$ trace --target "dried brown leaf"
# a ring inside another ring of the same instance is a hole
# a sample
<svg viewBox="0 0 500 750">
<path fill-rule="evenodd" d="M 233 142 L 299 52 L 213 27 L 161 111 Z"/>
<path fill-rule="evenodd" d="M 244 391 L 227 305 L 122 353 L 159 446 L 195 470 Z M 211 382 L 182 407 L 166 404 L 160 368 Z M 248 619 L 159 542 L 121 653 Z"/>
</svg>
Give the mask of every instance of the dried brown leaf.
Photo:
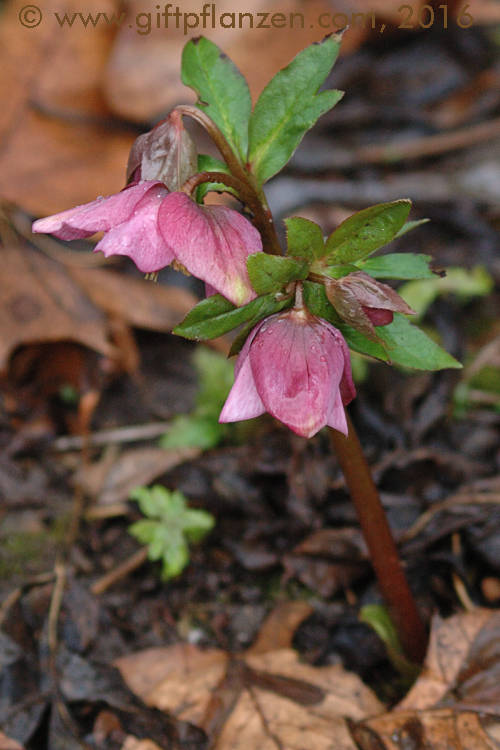
<svg viewBox="0 0 500 750">
<path fill-rule="evenodd" d="M 111 505 L 127 499 L 135 487 L 149 484 L 161 475 L 180 464 L 197 457 L 201 453 L 199 449 L 186 447 L 168 451 L 164 449 L 151 447 L 127 449 L 108 466 L 99 462 L 82 470 L 77 476 L 77 480 L 87 494 L 98 498 L 99 505 Z"/>
<path fill-rule="evenodd" d="M 121 320 L 124 324 L 168 332 L 189 310 L 197 302 L 193 295 L 184 290 L 164 287 L 109 271 L 97 269 L 69 268 L 46 256 L 28 248 L 7 247 L 2 249 L 2 273 L 0 281 L 0 296 L 3 302 L 0 312 L 0 369 L 5 368 L 10 354 L 21 345 L 53 341 L 74 341 L 110 357 L 119 357 L 118 347 L 112 343 L 111 317 Z"/>
<path fill-rule="evenodd" d="M 19 22 L 19 14 L 25 3 L 21 0 L 13 0 L 3 10 L 0 31 L 0 97 L 3 103 L 0 119 L 0 195 L 38 216 L 49 214 L 92 200 L 98 195 L 114 193 L 123 187 L 128 152 L 133 140 L 133 133 L 113 120 L 101 94 L 101 78 L 115 31 L 113 26 L 101 22 L 94 28 L 85 28 L 83 24 L 75 23 L 72 28 L 59 26 L 53 14 L 55 5 L 46 0 L 36 3 L 43 15 L 43 21 L 35 28 L 26 28 Z M 111 13 L 119 11 L 118 3 L 113 0 L 89 0 L 84 7 L 76 0 L 67 0 L 59 13 Z"/>
<path fill-rule="evenodd" d="M 281 606 L 267 622 L 264 633 L 254 648 L 237 660 L 220 650 L 203 650 L 188 644 L 179 644 L 170 648 L 150 650 L 119 659 L 116 664 L 130 688 L 150 705 L 169 712 L 177 718 L 195 723 L 206 731 L 215 750 L 293 749 L 306 748 L 310 750 L 356 750 L 345 717 L 356 721 L 381 712 L 382 706 L 371 690 L 365 686 L 357 675 L 347 672 L 339 665 L 318 668 L 300 663 L 297 653 L 290 648 L 276 648 L 275 643 L 290 641 L 291 630 L 308 612 L 299 602 Z M 278 627 L 282 619 L 283 633 Z M 274 650 L 265 651 L 266 644 Z"/>
<path fill-rule="evenodd" d="M 494 615 L 491 610 L 479 609 L 475 611 L 463 613 L 444 620 L 438 617 L 434 619 L 428 651 L 423 670 L 418 680 L 404 699 L 398 706 L 398 710 L 422 710 L 433 707 L 451 691 L 455 690 L 460 673 L 469 657 L 474 643 Z M 500 637 L 500 625 L 496 635 Z M 498 706 L 500 705 L 500 686 Z"/>
<path fill-rule="evenodd" d="M 23 750 L 23 748 L 18 742 L 7 737 L 4 733 L 0 731 L 0 750 Z"/>
</svg>

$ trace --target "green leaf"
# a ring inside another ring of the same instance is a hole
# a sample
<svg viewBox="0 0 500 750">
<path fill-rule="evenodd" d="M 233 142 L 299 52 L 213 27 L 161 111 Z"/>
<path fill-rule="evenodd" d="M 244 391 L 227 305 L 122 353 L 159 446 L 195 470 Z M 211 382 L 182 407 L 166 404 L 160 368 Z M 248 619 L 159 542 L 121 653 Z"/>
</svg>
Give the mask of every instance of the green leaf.
<svg viewBox="0 0 500 750">
<path fill-rule="evenodd" d="M 360 611 L 359 619 L 366 624 L 370 625 L 384 643 L 386 647 L 388 657 L 394 667 L 406 681 L 410 683 L 414 681 L 420 672 L 420 667 L 407 659 L 402 648 L 396 629 L 385 606 L 374 604 L 363 605 Z"/>
<path fill-rule="evenodd" d="M 375 205 L 354 214 L 343 222 L 339 226 L 329 237 L 326 244 L 326 258 L 330 264 L 344 264 L 363 259 L 380 247 L 391 241 L 402 227 L 411 208 L 411 201 L 402 199 L 397 201 Z"/>
<path fill-rule="evenodd" d="M 358 268 L 376 278 L 403 279 L 403 280 L 412 279 L 436 278 L 436 275 L 428 265 L 432 259 L 430 255 L 407 253 L 396 253 L 373 257 L 357 263 Z"/>
<path fill-rule="evenodd" d="M 198 303 L 188 314 L 181 324 L 174 329 L 173 333 L 189 339 L 211 339 L 222 335 L 237 327 L 243 323 L 255 317 L 259 319 L 277 312 L 290 304 L 289 297 L 277 300 L 275 294 L 268 294 L 256 298 L 246 305 L 238 308 L 220 295 L 214 295 Z"/>
<path fill-rule="evenodd" d="M 326 276 L 333 279 L 338 279 L 343 277 L 351 273 L 357 272 L 361 269 L 355 265 L 330 265 L 332 266 L 322 267 L 321 273 Z"/>
<path fill-rule="evenodd" d="M 204 346 L 199 346 L 194 353 L 193 360 L 197 373 L 200 386 L 196 398 L 196 413 L 200 415 L 210 415 L 218 419 L 220 411 L 234 382 L 234 364 L 223 355 Z"/>
<path fill-rule="evenodd" d="M 411 220 L 406 222 L 397 233 L 395 236 L 400 237 L 418 227 L 429 222 L 431 219 L 425 218 L 418 220 Z"/>
<path fill-rule="evenodd" d="M 349 326 L 341 320 L 337 326 L 344 337 L 350 349 L 360 354 L 366 355 L 385 362 L 389 362 L 389 357 L 384 347 L 374 341 L 370 340 L 359 331 Z M 378 336 L 380 327 L 375 328 Z"/>
<path fill-rule="evenodd" d="M 309 269 L 308 262 L 288 257 L 267 254 L 260 252 L 249 256 L 247 259 L 247 267 L 250 280 L 253 287 L 258 294 L 264 294 L 275 291 L 279 291 L 284 285 L 293 280 L 303 279 L 307 276 Z"/>
<path fill-rule="evenodd" d="M 161 438 L 159 442 L 161 447 L 169 450 L 184 447 L 196 447 L 206 451 L 218 445 L 222 438 L 224 430 L 224 425 L 218 423 L 218 418 L 211 415 L 204 415 L 196 413 L 190 414 L 177 415 L 171 422 L 167 431 Z"/>
<path fill-rule="evenodd" d="M 405 316 L 395 312 L 393 321 L 390 325 L 377 327 L 377 335 L 385 342 L 390 360 L 394 363 L 410 368 L 426 370 L 438 370 L 450 368 L 461 368 L 462 366 L 459 362 L 430 338 L 419 328 L 411 324 Z"/>
<path fill-rule="evenodd" d="M 197 106 L 207 114 L 219 128 L 233 149 L 245 163 L 248 146 L 248 125 L 251 112 L 251 99 L 247 82 L 235 65 L 214 43 L 203 37 L 199 37 L 188 42 L 183 49 L 181 75 L 183 83 L 193 89 L 199 97 Z"/>
<path fill-rule="evenodd" d="M 494 280 L 488 271 L 483 266 L 476 266 L 471 269 L 456 267 L 448 268 L 445 277 L 418 281 L 411 281 L 399 287 L 398 292 L 403 298 L 417 313 L 417 320 L 422 318 L 429 307 L 437 297 L 448 294 L 453 293 L 464 303 L 475 296 L 486 296 L 493 290 Z"/>
<path fill-rule="evenodd" d="M 278 172 L 288 161 L 299 144 L 304 135 L 315 123 L 320 116 L 330 110 L 342 96 L 343 92 L 332 90 L 318 92 L 331 70 L 337 57 L 341 41 L 341 34 L 334 34 L 326 37 L 320 42 L 314 43 L 299 53 L 288 66 L 276 74 L 260 95 L 250 119 L 249 128 L 249 160 L 253 174 L 261 184 Z"/>
<path fill-rule="evenodd" d="M 327 298 L 324 285 L 315 282 L 307 281 L 303 281 L 303 300 L 308 310 L 314 315 L 323 318 L 337 327 L 340 327 L 341 319 Z"/>
<path fill-rule="evenodd" d="M 134 499 L 138 499 L 142 512 L 149 517 L 141 520 L 129 526 L 129 532 L 142 543 L 148 545 L 148 557 L 152 560 L 161 560 L 163 564 L 162 577 L 168 579 L 180 574 L 189 561 L 188 541 L 197 542 L 214 526 L 214 517 L 206 511 L 188 508 L 185 496 L 177 491 L 171 492 L 159 484 L 151 488 L 139 487 L 130 495 Z"/>
<path fill-rule="evenodd" d="M 301 257 L 311 262 L 323 256 L 325 251 L 325 247 L 322 230 L 316 223 L 301 217 L 292 217 L 285 219 L 287 233 L 287 255 Z"/>
<path fill-rule="evenodd" d="M 230 174 L 230 170 L 224 162 L 212 156 L 204 154 L 199 154 L 197 167 L 199 172 L 208 171 L 215 171 Z M 228 192 L 238 197 L 237 193 L 233 188 L 229 187 L 223 183 L 203 183 L 198 186 L 196 193 L 196 199 L 198 203 L 201 203 L 208 192 Z"/>
<path fill-rule="evenodd" d="M 227 431 L 227 426 L 218 422 L 219 414 L 234 381 L 234 365 L 226 357 L 203 346 L 198 346 L 195 351 L 193 357 L 194 364 L 198 374 L 199 388 L 196 398 L 196 406 L 192 413 L 179 415 L 172 420 L 167 431 L 160 439 L 160 446 L 166 449 L 174 449 L 182 447 L 196 447 L 207 450 L 219 444 Z"/>
</svg>

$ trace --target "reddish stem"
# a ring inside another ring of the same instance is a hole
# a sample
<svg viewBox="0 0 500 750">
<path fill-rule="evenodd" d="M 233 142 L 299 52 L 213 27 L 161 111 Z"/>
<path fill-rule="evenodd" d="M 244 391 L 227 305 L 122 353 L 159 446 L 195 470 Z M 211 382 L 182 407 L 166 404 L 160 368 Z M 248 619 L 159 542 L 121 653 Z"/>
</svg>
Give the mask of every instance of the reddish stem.
<svg viewBox="0 0 500 750">
<path fill-rule="evenodd" d="M 233 177 L 237 179 L 239 184 L 238 190 L 243 200 L 254 214 L 255 224 L 261 233 L 263 239 L 264 251 L 273 254 L 281 255 L 282 251 L 274 224 L 273 218 L 264 193 L 256 184 L 254 177 L 244 168 L 220 130 L 211 119 L 203 111 L 192 105 L 178 105 L 175 110 L 181 115 L 190 117 L 199 123 L 208 133 L 219 150 Z M 219 181 L 234 186 L 225 179 L 220 179 Z"/>
<path fill-rule="evenodd" d="M 335 450 L 356 510 L 382 595 L 388 607 L 402 646 L 407 656 L 416 663 L 422 663 L 426 652 L 427 642 L 427 633 L 401 564 L 397 548 L 368 465 L 355 429 L 348 415 L 348 437 L 336 430 L 330 429 L 331 442 Z"/>
</svg>

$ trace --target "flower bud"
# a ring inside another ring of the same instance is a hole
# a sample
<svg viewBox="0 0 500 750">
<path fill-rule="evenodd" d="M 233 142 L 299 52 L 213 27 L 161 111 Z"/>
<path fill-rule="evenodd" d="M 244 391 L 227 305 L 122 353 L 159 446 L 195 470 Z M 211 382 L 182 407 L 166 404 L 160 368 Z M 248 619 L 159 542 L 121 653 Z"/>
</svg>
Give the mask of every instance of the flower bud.
<svg viewBox="0 0 500 750">
<path fill-rule="evenodd" d="M 157 125 L 150 131 L 139 136 L 132 145 L 127 166 L 127 181 L 162 181 L 170 191 L 179 190 L 186 180 L 197 171 L 197 149 L 189 134 L 184 128 L 181 115 L 174 109 L 168 117 Z"/>
<path fill-rule="evenodd" d="M 359 271 L 347 275 L 339 279 L 328 279 L 325 284 L 325 288 L 328 299 L 343 320 L 372 340 L 379 340 L 374 327 L 388 325 L 393 321 L 393 312 L 400 312 L 406 314 L 416 314 L 397 293 L 391 287 L 376 280 L 366 273 Z"/>
</svg>

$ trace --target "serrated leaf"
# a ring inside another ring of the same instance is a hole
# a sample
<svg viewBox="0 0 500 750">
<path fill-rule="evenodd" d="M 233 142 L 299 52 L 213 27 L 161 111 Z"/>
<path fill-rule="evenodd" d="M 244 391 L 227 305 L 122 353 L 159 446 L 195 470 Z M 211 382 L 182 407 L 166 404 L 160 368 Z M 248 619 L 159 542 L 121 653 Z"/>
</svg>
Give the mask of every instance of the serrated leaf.
<svg viewBox="0 0 500 750">
<path fill-rule="evenodd" d="M 411 201 L 402 199 L 397 201 L 375 205 L 354 214 L 343 222 L 339 226 L 329 237 L 326 244 L 326 259 L 329 264 L 346 264 L 363 259 L 379 248 L 392 240 L 403 225 L 411 207 Z"/>
<path fill-rule="evenodd" d="M 287 234 L 287 255 L 301 257 L 311 262 L 323 256 L 325 251 L 325 245 L 321 228 L 314 222 L 301 217 L 291 217 L 284 220 L 285 222 Z"/>
<path fill-rule="evenodd" d="M 249 256 L 247 259 L 247 269 L 251 283 L 256 292 L 260 295 L 275 291 L 279 291 L 284 285 L 293 280 L 303 279 L 307 276 L 309 269 L 309 264 L 305 261 L 283 256 L 272 255 L 260 252 Z"/>
<path fill-rule="evenodd" d="M 277 300 L 275 294 L 268 294 L 256 298 L 246 305 L 238 308 L 220 295 L 214 295 L 204 300 L 194 307 L 178 327 L 172 332 L 189 339 L 212 339 L 224 334 L 255 317 L 265 317 L 281 310 L 289 304 L 289 298 Z"/>
<path fill-rule="evenodd" d="M 396 253 L 373 257 L 357 263 L 357 267 L 375 278 L 399 279 L 404 280 L 415 279 L 436 278 L 436 274 L 430 269 L 429 264 L 432 260 L 431 256 L 422 254 L 406 253 Z"/>
<path fill-rule="evenodd" d="M 213 43 L 203 36 L 188 42 L 183 49 L 181 74 L 182 82 L 193 89 L 199 97 L 197 106 L 205 112 L 219 128 L 237 155 L 245 162 L 248 148 L 248 125 L 251 112 L 251 98 L 246 80 L 231 60 Z"/>
<path fill-rule="evenodd" d="M 248 159 L 253 173 L 261 185 L 278 172 L 288 161 L 306 133 L 315 123 L 320 116 L 330 110 L 342 97 L 343 92 L 332 90 L 317 93 L 330 72 L 338 55 L 341 39 L 340 33 L 325 37 L 321 42 L 314 43 L 299 53 L 288 66 L 276 74 L 260 95 L 250 119 L 249 128 L 249 150 Z"/>
<path fill-rule="evenodd" d="M 199 172 L 210 171 L 222 172 L 230 175 L 230 171 L 225 162 L 206 154 L 199 154 L 197 167 Z M 229 187 L 223 183 L 217 182 L 219 183 L 203 183 L 197 187 L 196 198 L 197 202 L 201 203 L 208 192 L 228 192 L 238 197 L 237 193 L 233 188 Z"/>
</svg>

